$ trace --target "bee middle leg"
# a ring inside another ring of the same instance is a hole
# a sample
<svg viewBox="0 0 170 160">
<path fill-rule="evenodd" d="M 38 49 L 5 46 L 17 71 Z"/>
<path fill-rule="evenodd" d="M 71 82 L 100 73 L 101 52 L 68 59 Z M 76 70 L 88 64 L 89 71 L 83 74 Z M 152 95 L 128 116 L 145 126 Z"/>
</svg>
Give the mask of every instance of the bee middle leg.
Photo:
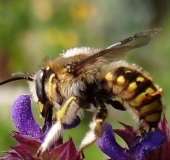
<svg viewBox="0 0 170 160">
<path fill-rule="evenodd" d="M 103 131 L 103 124 L 107 116 L 107 110 L 105 106 L 101 106 L 103 107 L 98 107 L 95 113 L 94 114 L 92 121 L 89 126 L 90 127 L 90 131 L 86 133 L 86 134 L 80 145 L 79 149 L 79 153 L 80 152 L 85 148 L 92 144 L 98 139 L 102 137 Z"/>
</svg>

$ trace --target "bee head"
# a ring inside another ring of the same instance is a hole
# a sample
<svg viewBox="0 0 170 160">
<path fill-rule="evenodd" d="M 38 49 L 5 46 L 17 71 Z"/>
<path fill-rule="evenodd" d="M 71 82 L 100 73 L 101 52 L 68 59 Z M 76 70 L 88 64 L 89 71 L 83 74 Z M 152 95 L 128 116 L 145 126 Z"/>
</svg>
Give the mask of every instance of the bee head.
<svg viewBox="0 0 170 160">
<path fill-rule="evenodd" d="M 49 93 L 48 95 L 50 95 L 51 91 L 52 80 L 53 74 L 52 70 L 48 67 L 47 67 L 39 70 L 36 74 L 32 73 L 29 73 L 22 71 L 17 72 L 13 73 L 12 74 L 13 77 L 2 82 L 0 82 L 0 86 L 5 84 L 11 82 L 19 80 L 26 80 L 32 82 L 34 82 L 33 84 L 35 85 L 35 91 L 34 91 L 38 99 L 38 101 L 44 104 L 48 101 L 49 97 L 48 99 L 49 96 L 47 96 L 46 91 L 45 89 L 48 84 L 47 90 Z"/>
</svg>

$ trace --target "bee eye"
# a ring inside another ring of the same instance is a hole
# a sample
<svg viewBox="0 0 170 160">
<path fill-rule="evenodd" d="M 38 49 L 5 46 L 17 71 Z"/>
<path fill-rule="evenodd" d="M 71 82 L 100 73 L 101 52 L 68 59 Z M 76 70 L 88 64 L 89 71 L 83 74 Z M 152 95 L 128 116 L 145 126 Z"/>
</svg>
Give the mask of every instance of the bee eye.
<svg viewBox="0 0 170 160">
<path fill-rule="evenodd" d="M 42 104 L 46 104 L 44 103 L 48 100 L 47 99 L 45 91 L 45 71 L 46 70 L 42 69 L 38 71 L 35 82 L 36 92 L 37 96 L 39 100 Z"/>
<path fill-rule="evenodd" d="M 68 70 L 72 69 L 72 65 L 70 64 L 66 64 L 65 66 Z"/>
<path fill-rule="evenodd" d="M 67 70 L 69 73 L 73 71 L 73 67 L 74 68 L 72 64 L 67 64 L 64 66 L 68 69 Z"/>
</svg>

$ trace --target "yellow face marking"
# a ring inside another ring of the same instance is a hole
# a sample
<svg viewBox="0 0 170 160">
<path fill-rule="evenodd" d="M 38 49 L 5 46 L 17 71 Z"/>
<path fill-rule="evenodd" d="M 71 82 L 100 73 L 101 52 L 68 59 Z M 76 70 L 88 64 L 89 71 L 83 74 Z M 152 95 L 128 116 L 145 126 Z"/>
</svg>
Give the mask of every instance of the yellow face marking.
<svg viewBox="0 0 170 160">
<path fill-rule="evenodd" d="M 142 107 L 140 111 L 141 114 L 145 113 L 150 112 L 153 110 L 158 109 L 156 108 L 160 108 L 160 105 L 156 99 L 155 101 L 154 101 L 151 103 Z"/>
<path fill-rule="evenodd" d="M 139 82 L 143 82 L 144 81 L 144 77 L 137 77 L 136 81 Z"/>
<path fill-rule="evenodd" d="M 117 79 L 117 84 L 121 86 L 122 85 L 125 83 L 125 78 L 123 76 L 119 76 Z"/>
<path fill-rule="evenodd" d="M 108 72 L 105 76 L 105 79 L 108 81 L 112 81 L 113 80 L 113 76 L 112 73 Z"/>
<path fill-rule="evenodd" d="M 156 113 L 149 115 L 145 117 L 146 121 L 151 122 L 155 122 L 160 120 L 161 116 L 161 111 L 160 113 Z"/>
<path fill-rule="evenodd" d="M 127 89 L 127 91 L 131 93 L 132 92 L 134 92 L 137 87 L 137 86 L 136 82 L 131 82 L 133 83 L 130 83 Z"/>
<path fill-rule="evenodd" d="M 49 97 L 52 97 L 53 91 L 52 85 L 53 87 L 52 83 L 53 77 L 56 75 L 52 74 L 49 79 L 48 84 L 48 93 Z"/>
<path fill-rule="evenodd" d="M 50 70 L 50 66 L 48 66 L 47 65 L 46 70 Z"/>
</svg>

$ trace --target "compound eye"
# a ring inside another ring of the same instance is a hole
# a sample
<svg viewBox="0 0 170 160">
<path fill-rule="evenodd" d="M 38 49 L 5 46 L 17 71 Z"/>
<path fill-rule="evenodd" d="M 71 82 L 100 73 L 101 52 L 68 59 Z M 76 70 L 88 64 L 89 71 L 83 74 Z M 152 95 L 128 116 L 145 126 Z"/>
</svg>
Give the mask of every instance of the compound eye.
<svg viewBox="0 0 170 160">
<path fill-rule="evenodd" d="M 74 67 L 73 64 L 67 64 L 64 66 L 68 69 L 67 70 L 68 73 L 72 73 L 74 71 Z"/>
<path fill-rule="evenodd" d="M 38 71 L 35 82 L 36 93 L 39 100 L 42 104 L 46 104 L 45 103 L 47 100 L 45 89 L 45 71 L 46 70 L 42 69 Z"/>
</svg>

